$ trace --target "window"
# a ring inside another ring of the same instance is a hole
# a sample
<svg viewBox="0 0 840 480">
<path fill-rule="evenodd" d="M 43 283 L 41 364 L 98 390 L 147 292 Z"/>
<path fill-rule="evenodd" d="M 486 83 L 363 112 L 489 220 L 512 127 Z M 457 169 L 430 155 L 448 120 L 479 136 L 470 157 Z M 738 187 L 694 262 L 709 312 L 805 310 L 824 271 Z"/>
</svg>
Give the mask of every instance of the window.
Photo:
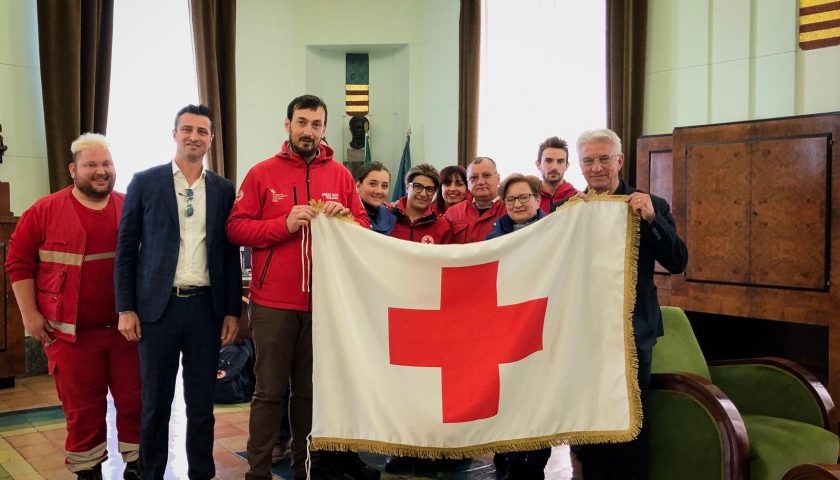
<svg viewBox="0 0 840 480">
<path fill-rule="evenodd" d="M 197 80 L 188 5 L 188 1 L 150 0 L 139 2 L 131 0 L 116 0 L 114 7 L 114 25 L 110 98 L 107 135 L 109 139 L 117 173 L 116 190 L 124 192 L 134 173 L 173 160 L 175 149 L 172 133 L 175 113 L 185 105 L 198 102 Z"/>
<path fill-rule="evenodd" d="M 606 127 L 606 9 L 604 1 L 546 0 L 483 0 L 482 44 L 478 144 L 478 153 L 495 159 L 502 178 L 513 172 L 539 175 L 535 165 L 538 147 L 546 138 L 556 135 L 570 143 L 570 166 L 564 178 L 580 189 L 586 185 L 576 159 L 575 140 L 583 130 Z"/>
</svg>

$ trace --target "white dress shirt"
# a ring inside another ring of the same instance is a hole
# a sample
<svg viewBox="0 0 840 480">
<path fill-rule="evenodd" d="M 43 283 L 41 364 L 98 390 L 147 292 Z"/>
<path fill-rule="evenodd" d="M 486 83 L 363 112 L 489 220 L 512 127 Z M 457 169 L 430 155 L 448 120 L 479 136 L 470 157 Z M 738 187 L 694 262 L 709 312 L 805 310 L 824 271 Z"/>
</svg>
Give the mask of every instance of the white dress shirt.
<svg viewBox="0 0 840 480">
<path fill-rule="evenodd" d="M 180 231 L 180 241 L 178 258 L 173 286 L 210 286 L 207 260 L 206 227 L 206 201 L 205 172 L 203 168 L 200 176 L 192 185 L 188 184 L 187 179 L 173 160 L 173 179 L 175 187 Z M 193 190 L 193 201 L 188 202 L 186 191 L 188 188 Z M 192 205 L 194 211 L 190 217 L 185 214 L 188 203 Z"/>
</svg>

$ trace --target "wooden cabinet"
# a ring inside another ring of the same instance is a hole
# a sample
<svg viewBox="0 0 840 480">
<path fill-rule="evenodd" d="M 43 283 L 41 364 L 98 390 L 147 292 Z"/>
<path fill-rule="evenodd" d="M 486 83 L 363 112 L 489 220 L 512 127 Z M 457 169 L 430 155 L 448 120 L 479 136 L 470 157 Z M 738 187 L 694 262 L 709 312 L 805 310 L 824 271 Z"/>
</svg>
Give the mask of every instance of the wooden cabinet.
<svg viewBox="0 0 840 480">
<path fill-rule="evenodd" d="M 840 307 L 840 288 L 831 286 L 831 278 L 840 278 L 840 235 L 837 231 L 840 219 L 840 172 L 832 163 L 840 156 L 840 112 L 766 120 L 676 128 L 672 135 L 643 137 L 637 143 L 638 172 L 637 185 L 670 200 L 678 232 L 688 245 L 689 261 L 685 275 L 657 275 L 661 303 L 679 306 L 689 311 L 820 326 L 828 328 L 828 386 L 835 400 L 840 401 Z"/>
<path fill-rule="evenodd" d="M 830 157 L 830 139 L 823 133 L 808 133 L 807 122 L 792 122 L 787 132 L 777 132 L 765 125 L 735 124 L 677 129 L 674 134 L 674 167 L 685 173 L 685 182 L 678 190 L 685 222 L 685 238 L 693 260 L 686 271 L 686 281 L 719 283 L 815 290 L 827 290 L 828 216 L 830 178 L 827 174 Z M 799 123 L 801 131 L 793 131 Z"/>
<path fill-rule="evenodd" d="M 0 182 L 0 259 L 3 263 L 0 267 L 0 285 L 2 289 L 0 293 L 0 386 L 14 386 L 14 376 L 25 373 L 25 357 L 24 330 L 19 310 L 4 267 L 9 238 L 14 230 L 18 219 L 12 215 L 9 209 L 9 184 Z"/>
</svg>

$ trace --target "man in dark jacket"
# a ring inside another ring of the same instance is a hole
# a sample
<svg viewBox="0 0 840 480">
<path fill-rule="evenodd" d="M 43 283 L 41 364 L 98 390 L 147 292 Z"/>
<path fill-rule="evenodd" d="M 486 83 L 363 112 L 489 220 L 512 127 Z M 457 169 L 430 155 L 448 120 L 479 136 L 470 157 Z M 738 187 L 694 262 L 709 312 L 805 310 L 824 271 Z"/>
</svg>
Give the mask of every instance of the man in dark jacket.
<svg viewBox="0 0 840 480">
<path fill-rule="evenodd" d="M 638 358 L 638 380 L 642 398 L 642 405 L 645 419 L 650 379 L 652 349 L 658 337 L 664 334 L 653 273 L 656 261 L 673 274 L 682 273 L 686 267 L 688 256 L 687 247 L 677 234 L 674 221 L 667 201 L 659 197 L 646 193 L 628 185 L 620 179 L 619 174 L 624 161 L 619 137 L 609 129 L 584 131 L 577 140 L 580 167 L 587 182 L 587 189 L 580 196 L 587 200 L 587 194 L 593 192 L 627 196 L 626 200 L 635 214 L 641 217 L 636 302 L 632 320 Z M 644 479 L 648 478 L 647 465 L 647 452 L 648 448 L 647 427 L 643 425 L 643 429 L 637 439 L 627 443 L 584 446 L 574 449 L 583 466 L 583 476 L 587 479 Z M 553 210 L 566 201 L 562 201 L 552 206 Z"/>
<path fill-rule="evenodd" d="M 224 233 L 225 223 L 235 197 L 233 183 L 204 168 L 204 158 L 213 140 L 212 111 L 204 105 L 187 105 L 176 114 L 172 135 L 177 149 L 172 161 L 136 174 L 129 185 L 121 218 L 116 251 L 114 277 L 119 330 L 127 340 L 138 342 L 142 383 L 142 408 L 140 454 L 141 477 L 145 480 L 163 480 L 168 459 L 170 412 L 180 362 L 183 367 L 183 391 L 187 414 L 186 454 L 190 479 L 212 479 L 216 473 L 213 452 L 214 424 L 213 401 L 220 346 L 236 339 L 241 308 L 241 270 L 238 248 L 228 242 Z"/>
</svg>

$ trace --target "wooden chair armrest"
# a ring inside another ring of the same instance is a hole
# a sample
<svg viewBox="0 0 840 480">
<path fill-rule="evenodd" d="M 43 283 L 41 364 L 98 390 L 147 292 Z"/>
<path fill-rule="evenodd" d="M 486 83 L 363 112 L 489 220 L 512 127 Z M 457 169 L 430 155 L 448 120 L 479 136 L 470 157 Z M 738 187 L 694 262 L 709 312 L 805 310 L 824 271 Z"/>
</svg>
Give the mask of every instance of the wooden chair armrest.
<svg viewBox="0 0 840 480">
<path fill-rule="evenodd" d="M 725 479 L 748 479 L 750 475 L 749 441 L 744 421 L 736 407 L 723 391 L 704 378 L 690 373 L 652 374 L 651 379 L 651 389 L 660 390 L 669 390 L 683 393 L 695 399 L 709 413 L 720 432 L 724 463 L 723 467 Z"/>
<path fill-rule="evenodd" d="M 730 360 L 712 361 L 708 362 L 710 366 L 733 365 L 756 364 L 767 365 L 775 367 L 787 372 L 791 375 L 799 380 L 812 395 L 820 408 L 823 419 L 823 427 L 828 430 L 836 434 L 838 433 L 837 423 L 833 421 L 837 413 L 833 400 L 824 385 L 810 372 L 799 364 L 789 360 L 777 357 L 761 357 L 759 358 L 754 358 Z"/>
<path fill-rule="evenodd" d="M 782 480 L 836 480 L 840 479 L 840 465 L 834 464 L 804 464 L 795 467 L 786 473 Z"/>
</svg>

